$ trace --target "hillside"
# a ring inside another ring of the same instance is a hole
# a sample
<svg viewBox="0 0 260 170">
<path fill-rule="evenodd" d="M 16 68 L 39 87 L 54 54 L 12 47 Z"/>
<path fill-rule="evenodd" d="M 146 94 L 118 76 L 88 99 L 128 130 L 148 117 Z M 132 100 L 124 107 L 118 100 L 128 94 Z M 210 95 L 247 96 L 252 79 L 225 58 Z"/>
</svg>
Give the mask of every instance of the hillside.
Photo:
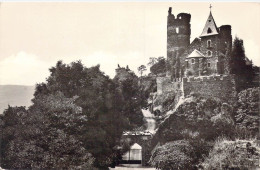
<svg viewBox="0 0 260 170">
<path fill-rule="evenodd" d="M 34 90 L 34 86 L 30 86 L 14 85 L 0 85 L 0 114 L 2 114 L 5 108 L 6 109 L 8 105 L 8 104 L 12 106 L 27 106 L 27 107 L 31 105 L 31 100 L 33 97 Z"/>
</svg>

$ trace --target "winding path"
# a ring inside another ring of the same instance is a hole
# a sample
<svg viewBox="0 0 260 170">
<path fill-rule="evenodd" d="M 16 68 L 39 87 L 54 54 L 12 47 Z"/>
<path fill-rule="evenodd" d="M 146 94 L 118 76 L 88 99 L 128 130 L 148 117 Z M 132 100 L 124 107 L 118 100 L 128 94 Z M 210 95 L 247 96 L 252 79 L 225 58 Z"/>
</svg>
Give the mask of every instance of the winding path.
<svg viewBox="0 0 260 170">
<path fill-rule="evenodd" d="M 145 129 L 153 134 L 155 133 L 156 122 L 154 118 L 155 116 L 148 110 L 150 109 L 142 109 L 143 116 L 144 116 L 147 122 L 147 129 Z"/>
</svg>

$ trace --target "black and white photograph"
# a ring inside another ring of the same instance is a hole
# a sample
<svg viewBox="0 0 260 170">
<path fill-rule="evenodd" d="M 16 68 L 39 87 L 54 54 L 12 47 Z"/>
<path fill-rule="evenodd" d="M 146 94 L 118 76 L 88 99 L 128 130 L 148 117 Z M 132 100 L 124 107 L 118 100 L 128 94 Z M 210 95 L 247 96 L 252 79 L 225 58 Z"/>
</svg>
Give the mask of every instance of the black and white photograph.
<svg viewBox="0 0 260 170">
<path fill-rule="evenodd" d="M 11 169 L 31 169 L 108 170 L 260 170 L 260 50 L 260 2 L 224 2 L 138 1 L 85 1 L 71 2 L 65 1 L 47 2 L 15 2 L 1 1 L 0 6 L 0 170 Z"/>
</svg>

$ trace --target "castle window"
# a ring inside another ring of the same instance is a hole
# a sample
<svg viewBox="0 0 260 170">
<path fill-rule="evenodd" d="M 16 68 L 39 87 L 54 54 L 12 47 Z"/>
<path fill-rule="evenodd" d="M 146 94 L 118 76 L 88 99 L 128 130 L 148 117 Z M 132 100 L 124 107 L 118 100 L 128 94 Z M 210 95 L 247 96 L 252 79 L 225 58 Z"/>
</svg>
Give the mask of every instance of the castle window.
<svg viewBox="0 0 260 170">
<path fill-rule="evenodd" d="M 208 48 L 211 47 L 211 40 L 208 40 L 207 42 L 207 46 Z"/>
<path fill-rule="evenodd" d="M 208 51 L 207 54 L 209 57 L 213 54 L 212 53 L 211 51 Z"/>
<path fill-rule="evenodd" d="M 208 21 L 211 22 L 211 20 Z"/>
<path fill-rule="evenodd" d="M 210 67 L 212 65 L 209 63 L 207 63 L 207 67 Z"/>
<path fill-rule="evenodd" d="M 208 35 L 210 33 L 212 33 L 212 31 L 209 27 L 207 31 Z"/>
<path fill-rule="evenodd" d="M 180 15 L 179 19 L 183 18 L 181 17 Z"/>
<path fill-rule="evenodd" d="M 177 35 L 179 32 L 179 28 L 177 26 L 176 31 Z"/>
<path fill-rule="evenodd" d="M 193 65 L 195 63 L 195 59 L 192 59 L 191 62 Z"/>
</svg>

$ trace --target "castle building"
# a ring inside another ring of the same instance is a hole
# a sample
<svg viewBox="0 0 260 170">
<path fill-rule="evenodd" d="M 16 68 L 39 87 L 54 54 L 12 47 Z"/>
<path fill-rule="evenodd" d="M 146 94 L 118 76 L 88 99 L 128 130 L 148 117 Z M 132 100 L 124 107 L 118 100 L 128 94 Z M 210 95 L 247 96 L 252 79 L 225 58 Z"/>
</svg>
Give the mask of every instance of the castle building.
<svg viewBox="0 0 260 170">
<path fill-rule="evenodd" d="M 193 93 L 198 93 L 202 96 L 207 97 L 215 97 L 227 102 L 235 101 L 237 92 L 236 76 L 230 74 L 229 71 L 230 70 L 228 62 L 230 53 L 232 48 L 232 42 L 231 25 L 223 25 L 218 28 L 210 9 L 210 12 L 201 34 L 190 43 L 191 25 L 190 23 L 191 19 L 191 15 L 186 13 L 180 13 L 175 17 L 172 13 L 172 8 L 170 7 L 168 11 L 167 30 L 167 69 L 166 76 L 161 77 L 157 77 L 156 81 L 157 83 L 157 94 L 159 95 L 170 92 L 175 94 L 176 103 L 181 97 L 185 97 Z"/>
<path fill-rule="evenodd" d="M 179 13 L 176 18 L 172 13 L 172 8 L 170 7 L 168 12 L 167 33 L 167 59 L 168 63 L 167 70 L 167 75 L 173 78 L 178 78 L 183 77 L 221 74 L 225 74 L 225 57 L 227 53 L 231 51 L 232 42 L 231 27 L 230 25 L 223 25 L 218 28 L 211 12 L 210 13 L 200 36 L 196 38 L 190 43 L 191 26 L 190 23 L 191 15 L 186 13 Z"/>
</svg>

